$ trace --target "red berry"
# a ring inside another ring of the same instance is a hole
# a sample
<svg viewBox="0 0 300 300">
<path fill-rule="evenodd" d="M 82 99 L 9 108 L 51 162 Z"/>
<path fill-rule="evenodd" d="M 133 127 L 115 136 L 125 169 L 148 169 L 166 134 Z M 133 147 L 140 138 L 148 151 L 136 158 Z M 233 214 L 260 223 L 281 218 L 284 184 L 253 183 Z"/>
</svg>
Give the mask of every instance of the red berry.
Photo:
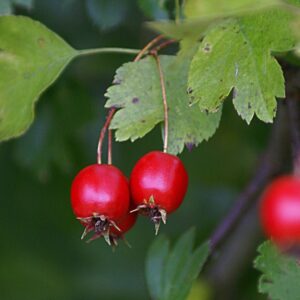
<svg viewBox="0 0 300 300">
<path fill-rule="evenodd" d="M 156 225 L 157 229 L 161 219 L 165 222 L 166 213 L 171 213 L 177 209 L 181 204 L 187 191 L 188 181 L 188 175 L 183 164 L 179 158 L 173 155 L 158 151 L 154 151 L 145 155 L 137 162 L 132 171 L 130 178 L 130 188 L 133 202 L 137 207 L 141 214 L 147 214 Z"/>
<path fill-rule="evenodd" d="M 112 235 L 114 235 L 118 237 L 121 237 L 133 227 L 135 223 L 137 218 L 137 214 L 134 212 L 132 213 L 128 212 L 127 214 L 116 222 L 118 229 L 114 227 L 111 228 L 110 233 Z M 118 230 L 119 229 L 121 230 Z"/>
<path fill-rule="evenodd" d="M 109 234 L 109 230 L 114 226 L 115 222 L 126 215 L 129 209 L 130 197 L 127 179 L 119 169 L 111 165 L 94 164 L 87 167 L 80 171 L 75 178 L 72 184 L 71 191 L 71 202 L 74 213 L 79 220 L 84 224 L 85 228 L 84 237 L 88 232 L 93 231 L 95 232 L 95 237 L 103 236 L 107 238 Z"/>
<path fill-rule="evenodd" d="M 286 246 L 291 244 L 300 243 L 300 179 L 292 176 L 283 176 L 273 181 L 267 188 L 263 194 L 260 209 L 261 222 L 266 234 L 276 242 L 279 246 Z"/>
</svg>

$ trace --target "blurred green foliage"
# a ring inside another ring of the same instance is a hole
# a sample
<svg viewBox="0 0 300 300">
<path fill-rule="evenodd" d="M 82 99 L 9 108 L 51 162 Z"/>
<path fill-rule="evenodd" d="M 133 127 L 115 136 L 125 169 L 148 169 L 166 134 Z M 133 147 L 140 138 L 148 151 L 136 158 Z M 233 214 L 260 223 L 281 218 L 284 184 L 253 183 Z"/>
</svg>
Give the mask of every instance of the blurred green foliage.
<svg viewBox="0 0 300 300">
<path fill-rule="evenodd" d="M 0 209 L 1 213 L 0 280 L 1 299 L 8 300 L 78 300 L 96 300 L 100 299 L 119 300 L 149 299 L 144 275 L 146 251 L 154 238 L 153 228 L 147 220 L 140 218 L 136 227 L 127 235 L 133 249 L 121 245 L 114 254 L 101 240 L 89 244 L 79 241 L 82 227 L 75 219 L 71 211 L 69 200 L 69 190 L 72 179 L 80 168 L 95 162 L 98 135 L 104 120 L 104 92 L 111 82 L 116 68 L 131 58 L 124 55 L 111 54 L 81 59 L 73 63 L 62 76 L 42 97 L 36 108 L 37 118 L 28 132 L 20 139 L 0 144 Z M 270 126 L 255 121 L 249 126 L 236 115 L 231 103 L 226 102 L 219 130 L 209 142 L 205 142 L 191 152 L 185 151 L 181 156 L 189 172 L 190 184 L 186 199 L 180 210 L 170 217 L 167 224 L 160 231 L 174 239 L 193 225 L 197 230 L 197 242 L 204 242 L 233 202 L 238 191 L 246 184 L 255 166 L 258 156 L 264 148 Z M 107 22 L 115 26 L 100 25 L 91 17 L 87 8 L 87 1 L 71 0 L 36 0 L 30 11 L 21 6 L 15 6 L 15 13 L 27 15 L 42 22 L 76 48 L 86 48 L 107 46 L 140 48 L 155 34 L 146 30 L 142 23 L 150 17 L 138 6 L 138 1 L 128 1 L 125 14 L 120 22 L 109 18 Z M 162 148 L 160 132 L 158 128 L 142 139 L 134 143 L 114 143 L 114 163 L 128 175 L 136 160 L 149 150 Z M 246 273 L 237 278 L 234 288 L 235 299 L 257 299 L 255 271 L 252 270 L 250 257 Z M 223 292 L 212 288 L 213 293 Z"/>
</svg>

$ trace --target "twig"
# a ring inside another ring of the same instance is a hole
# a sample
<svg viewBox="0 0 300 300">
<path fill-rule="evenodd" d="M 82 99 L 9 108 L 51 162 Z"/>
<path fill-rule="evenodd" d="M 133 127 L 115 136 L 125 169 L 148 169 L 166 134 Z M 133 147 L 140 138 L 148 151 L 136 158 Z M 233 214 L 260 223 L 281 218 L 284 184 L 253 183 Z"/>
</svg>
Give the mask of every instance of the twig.
<svg viewBox="0 0 300 300">
<path fill-rule="evenodd" d="M 164 77 L 164 76 L 160 60 L 158 55 L 156 51 L 152 51 L 151 53 L 155 59 L 157 66 L 159 74 L 161 87 L 162 93 L 163 102 L 164 110 L 164 139 L 163 152 L 167 153 L 168 143 L 168 108 L 166 92 Z"/>
<path fill-rule="evenodd" d="M 280 105 L 280 108 L 278 112 L 278 116 L 273 126 L 269 143 L 265 152 L 262 156 L 260 162 L 254 175 L 245 189 L 240 195 L 232 208 L 218 226 L 212 235 L 210 241 L 211 252 L 213 253 L 216 249 L 229 235 L 249 208 L 256 203 L 259 198 L 258 195 L 272 177 L 279 172 L 281 159 L 284 145 L 287 144 L 282 140 L 286 137 L 285 115 L 285 111 L 283 111 L 283 105 Z"/>
</svg>

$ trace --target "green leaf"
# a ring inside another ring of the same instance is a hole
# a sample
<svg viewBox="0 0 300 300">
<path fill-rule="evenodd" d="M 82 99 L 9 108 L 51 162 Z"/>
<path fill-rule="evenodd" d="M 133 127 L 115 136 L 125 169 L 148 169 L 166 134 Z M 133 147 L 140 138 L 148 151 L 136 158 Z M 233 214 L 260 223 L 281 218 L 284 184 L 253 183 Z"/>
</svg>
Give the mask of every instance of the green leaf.
<svg viewBox="0 0 300 300">
<path fill-rule="evenodd" d="M 195 41 L 200 40 L 208 26 L 214 21 L 210 18 L 205 17 L 200 19 L 190 21 L 182 21 L 181 23 L 177 23 L 173 21 L 161 21 L 147 22 L 146 24 L 149 28 L 161 33 L 166 36 L 179 40 L 187 38 L 193 38 Z"/>
<path fill-rule="evenodd" d="M 208 257 L 209 253 L 209 243 L 205 243 L 198 247 L 191 255 L 186 264 L 182 270 L 180 275 L 175 285 L 173 285 L 173 290 L 170 291 L 169 300 L 175 299 L 180 300 L 185 300 L 189 293 L 193 283 L 196 279 L 199 273 L 202 269 Z"/>
<path fill-rule="evenodd" d="M 153 299 L 159 299 L 163 292 L 163 280 L 164 270 L 166 262 L 169 252 L 169 242 L 165 236 L 161 235 L 154 241 L 149 249 L 146 260 L 146 276 L 148 287 L 150 294 Z"/>
<path fill-rule="evenodd" d="M 186 19 L 178 23 L 173 21 L 162 21 L 148 22 L 148 27 L 152 28 L 152 29 L 162 33 L 166 36 L 180 40 L 188 38 L 192 38 L 196 41 L 201 39 L 211 24 L 220 22 L 225 18 L 236 16 L 241 16 L 245 15 L 282 3 L 280 0 L 253 0 L 255 1 L 247 0 L 230 0 L 232 1 L 224 0 L 219 1 L 215 0 L 212 1 L 208 0 L 203 1 L 193 0 L 185 1 L 184 11 Z"/>
<path fill-rule="evenodd" d="M 225 16 L 232 15 L 243 12 L 247 12 L 262 9 L 274 5 L 281 3 L 281 1 L 277 0 L 206 0 L 202 1 L 196 0 L 185 0 L 184 12 L 186 17 L 189 18 L 197 18 L 205 16 Z"/>
<path fill-rule="evenodd" d="M 124 0 L 121 1 L 117 0 L 87 0 L 86 2 L 88 14 L 95 23 L 101 30 L 105 30 L 110 29 L 119 25 L 123 21 L 127 14 L 128 2 Z"/>
<path fill-rule="evenodd" d="M 171 299 L 170 297 L 175 287 L 173 286 L 179 279 L 191 254 L 195 238 L 195 228 L 192 228 L 189 230 L 179 238 L 177 242 L 174 246 L 171 253 L 169 255 L 164 272 L 164 293 L 162 299 Z M 183 288 L 181 285 L 179 288 Z"/>
<path fill-rule="evenodd" d="M 292 300 L 299 299 L 300 291 L 300 287 L 299 283 L 300 279 L 300 268 L 299 264 L 296 259 L 285 255 L 281 254 L 274 244 L 273 245 L 269 240 L 261 245 L 258 249 L 258 251 L 260 254 L 256 259 L 254 263 L 255 267 L 264 274 L 260 277 L 259 286 L 259 292 L 267 294 L 273 300 Z"/>
<path fill-rule="evenodd" d="M 58 36 L 43 25 L 26 17 L 18 16 L 2 16 L 0 19 L 0 67 L 1 71 L 0 76 L 0 141 L 21 135 L 29 126 L 32 122 L 34 117 L 34 104 L 40 95 L 59 75 L 72 58 L 76 56 L 77 52 L 67 44 Z"/>
<path fill-rule="evenodd" d="M 195 237 L 195 229 L 190 229 L 180 237 L 172 249 L 169 249 L 169 242 L 165 237 L 160 238 L 153 243 L 148 253 L 146 267 L 146 274 L 149 288 L 152 298 L 158 300 L 184 300 L 186 299 L 193 284 L 209 255 L 209 247 L 208 242 L 193 250 L 193 246 Z"/>
<path fill-rule="evenodd" d="M 284 98 L 285 94 L 283 74 L 279 64 L 270 53 L 275 52 L 285 52 L 290 50 L 294 47 L 295 41 L 290 28 L 291 13 L 287 11 L 278 9 L 273 9 L 257 14 L 228 20 L 211 30 L 204 39 L 192 61 L 190 70 L 188 83 L 191 103 L 198 103 L 202 111 L 216 112 L 225 98 L 233 91 L 233 103 L 239 115 L 249 123 L 255 114 L 263 121 L 271 123 L 276 112 L 276 97 Z"/>
<path fill-rule="evenodd" d="M 105 107 L 115 107 L 122 108 L 115 114 L 110 127 L 112 129 L 116 129 L 116 140 L 121 141 L 129 139 L 133 141 L 151 131 L 155 125 L 163 121 L 164 117 L 161 87 L 156 64 L 152 57 L 148 57 L 138 62 L 133 62 L 127 63 L 118 69 L 114 80 L 115 84 L 108 89 L 106 96 L 109 98 Z M 221 113 L 213 114 L 202 113 L 198 106 L 189 107 L 186 89 L 186 82 L 191 56 L 189 53 L 176 56 L 160 56 L 165 78 L 166 89 L 169 111 L 169 143 L 168 152 L 175 154 L 182 152 L 184 145 L 190 146 L 194 145 L 198 145 L 201 141 L 206 140 L 214 133 L 219 124 Z"/>
<path fill-rule="evenodd" d="M 293 5 L 299 7 L 300 7 L 300 1 L 298 0 L 286 0 L 283 2 L 287 2 L 285 3 Z"/>
</svg>

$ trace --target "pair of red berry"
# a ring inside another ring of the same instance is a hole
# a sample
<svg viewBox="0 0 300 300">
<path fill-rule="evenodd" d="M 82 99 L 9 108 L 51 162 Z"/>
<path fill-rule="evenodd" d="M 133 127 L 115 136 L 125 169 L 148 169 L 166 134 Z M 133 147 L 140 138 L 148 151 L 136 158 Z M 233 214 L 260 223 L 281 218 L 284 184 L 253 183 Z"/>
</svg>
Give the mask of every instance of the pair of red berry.
<svg viewBox="0 0 300 300">
<path fill-rule="evenodd" d="M 300 177 L 290 175 L 288 176 L 283 176 L 273 181 L 266 189 L 262 197 L 260 211 L 261 222 L 264 230 L 268 237 L 272 238 L 277 245 L 282 248 L 289 248 L 293 246 L 300 246 Z"/>
<path fill-rule="evenodd" d="M 90 241 L 103 236 L 108 243 L 116 246 L 117 240 L 134 225 L 137 217 L 137 213 L 148 216 L 154 223 L 157 232 L 161 221 L 165 224 L 167 214 L 171 213 L 179 207 L 182 202 L 187 189 L 188 181 L 188 176 L 183 164 L 179 158 L 173 155 L 158 151 L 154 151 L 145 155 L 137 162 L 132 171 L 129 182 L 120 170 L 114 166 L 105 164 L 94 164 L 87 167 L 80 171 L 73 181 L 71 189 L 71 203 L 75 215 L 85 227 L 82 239 L 90 232 L 94 233 Z"/>
</svg>

